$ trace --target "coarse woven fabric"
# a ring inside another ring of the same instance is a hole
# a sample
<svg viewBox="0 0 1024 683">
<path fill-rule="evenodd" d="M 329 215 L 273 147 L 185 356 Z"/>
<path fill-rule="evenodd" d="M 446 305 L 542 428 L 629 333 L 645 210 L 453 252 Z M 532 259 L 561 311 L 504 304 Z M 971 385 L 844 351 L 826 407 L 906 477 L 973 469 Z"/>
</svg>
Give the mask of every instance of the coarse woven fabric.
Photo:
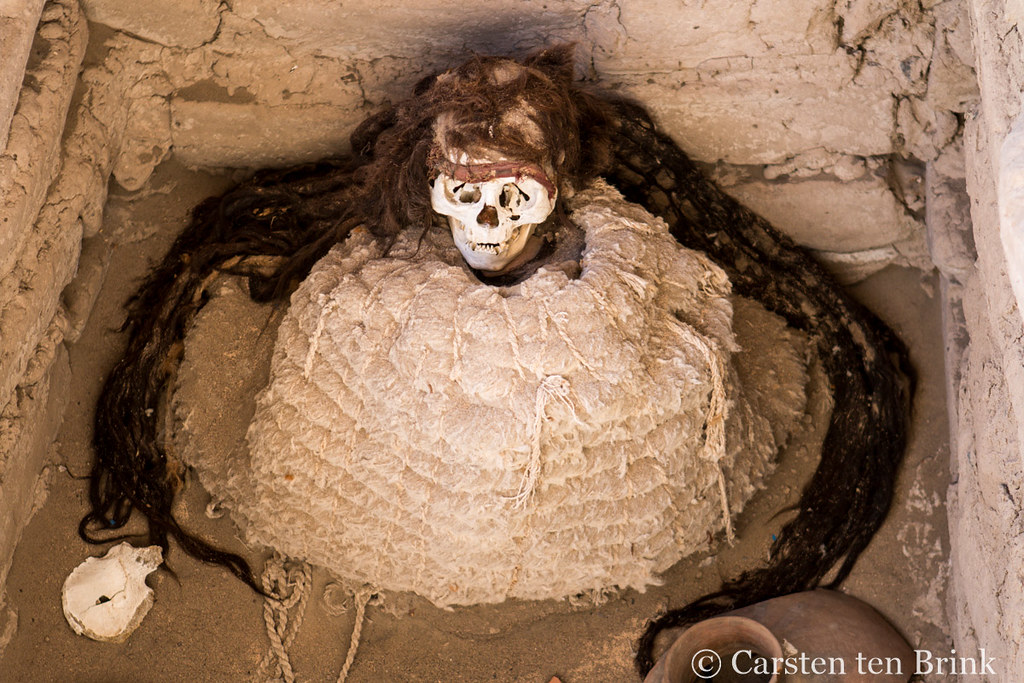
<svg viewBox="0 0 1024 683">
<path fill-rule="evenodd" d="M 734 516 L 765 479 L 778 446 L 803 410 L 805 376 L 800 345 L 776 320 L 759 320 L 782 351 L 754 361 L 769 379 L 758 384 L 733 367 L 732 307 L 727 278 L 706 256 L 679 246 L 661 221 L 599 182 L 570 201 L 570 219 L 585 232 L 585 247 L 581 263 L 550 263 L 515 287 L 482 285 L 464 265 L 444 226 L 404 236 L 386 252 L 363 230 L 329 252 L 295 293 L 279 329 L 268 385 L 259 397 L 245 453 L 235 464 L 205 467 L 212 457 L 201 448 L 183 448 L 182 457 L 198 469 L 204 485 L 233 511 L 251 541 L 328 568 L 344 579 L 420 594 L 439 606 L 567 596 L 614 587 L 643 589 L 681 557 L 705 548 L 726 523 L 725 501 Z M 757 308 L 746 319 L 771 316 Z"/>
</svg>

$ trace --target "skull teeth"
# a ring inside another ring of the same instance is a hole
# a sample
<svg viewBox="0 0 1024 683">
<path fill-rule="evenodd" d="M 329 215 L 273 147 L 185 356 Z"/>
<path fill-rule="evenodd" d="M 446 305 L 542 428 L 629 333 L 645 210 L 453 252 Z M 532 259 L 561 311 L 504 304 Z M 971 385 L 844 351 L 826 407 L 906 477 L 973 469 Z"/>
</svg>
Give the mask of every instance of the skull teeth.
<svg viewBox="0 0 1024 683">
<path fill-rule="evenodd" d="M 498 254 L 507 247 L 507 242 L 497 243 L 477 243 L 469 241 L 468 244 L 470 248 L 474 251 L 489 253 L 494 255 Z"/>
<path fill-rule="evenodd" d="M 467 245 L 474 251 L 482 252 L 494 255 L 498 255 L 506 251 L 510 243 L 515 241 L 518 237 L 521 231 L 521 226 L 516 226 L 507 240 L 499 242 L 492 242 L 488 243 L 467 241 Z"/>
</svg>

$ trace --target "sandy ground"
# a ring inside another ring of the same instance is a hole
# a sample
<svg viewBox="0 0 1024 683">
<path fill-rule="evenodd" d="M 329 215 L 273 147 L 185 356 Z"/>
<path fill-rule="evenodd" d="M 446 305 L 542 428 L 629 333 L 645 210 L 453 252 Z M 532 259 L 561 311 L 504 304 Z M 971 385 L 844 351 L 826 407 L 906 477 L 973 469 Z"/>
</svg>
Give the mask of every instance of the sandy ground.
<svg viewBox="0 0 1024 683">
<path fill-rule="evenodd" d="M 125 300 L 183 223 L 193 202 L 230 184 L 228 177 L 194 173 L 165 163 L 147 189 L 133 196 L 111 194 L 104 231 L 117 245 L 106 284 L 82 338 L 69 349 L 74 377 L 69 411 L 49 461 L 49 497 L 24 533 L 7 585 L 8 617 L 15 616 L 17 627 L 2 653 L 0 679 L 24 681 L 240 681 L 252 679 L 268 647 L 261 599 L 223 569 L 200 564 L 172 547 L 169 561 L 177 576 L 161 571 L 149 577 L 157 602 L 138 630 L 123 644 L 96 643 L 73 633 L 61 614 L 60 589 L 67 574 L 86 557 L 104 552 L 79 540 L 76 525 L 86 509 L 92 411 L 104 377 L 119 355 L 124 339 L 117 331 Z M 683 604 L 765 554 L 772 535 L 786 519 L 773 515 L 794 499 L 814 466 L 811 432 L 784 454 L 767 490 L 757 495 L 740 516 L 737 546 L 688 558 L 665 573 L 663 586 L 620 593 L 601 605 L 572 606 L 566 601 L 513 601 L 499 605 L 440 610 L 413 596 L 385 595 L 382 604 L 370 606 L 350 681 L 506 681 L 546 683 L 555 675 L 565 683 L 637 680 L 632 668 L 633 646 L 646 621 L 668 607 Z M 901 630 L 913 647 L 947 654 L 950 647 L 945 609 L 948 547 L 944 504 L 949 468 L 940 314 L 934 278 L 913 270 L 888 268 L 853 289 L 853 293 L 890 323 L 908 344 L 919 375 L 911 439 L 894 510 L 843 588 L 872 604 Z M 335 681 L 346 653 L 353 622 L 352 608 L 338 615 L 336 596 L 323 594 L 331 577 L 315 570 L 310 603 L 290 656 L 299 681 Z M 229 521 L 192 514 L 186 525 L 241 549 Z M 202 512 L 207 497 L 199 487 L 191 486 L 185 507 Z"/>
</svg>

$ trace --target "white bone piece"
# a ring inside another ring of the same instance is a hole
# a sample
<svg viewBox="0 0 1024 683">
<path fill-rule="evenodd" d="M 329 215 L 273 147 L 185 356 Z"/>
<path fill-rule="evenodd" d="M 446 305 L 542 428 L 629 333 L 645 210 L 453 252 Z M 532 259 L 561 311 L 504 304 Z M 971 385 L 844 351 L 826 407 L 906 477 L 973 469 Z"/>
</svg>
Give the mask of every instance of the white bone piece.
<svg viewBox="0 0 1024 683">
<path fill-rule="evenodd" d="M 431 195 L 433 209 L 439 214 L 447 216 L 454 240 L 467 263 L 473 268 L 491 273 L 499 273 L 509 268 L 526 248 L 535 227 L 546 219 L 554 209 L 555 199 L 542 183 L 527 176 L 501 177 L 482 182 L 465 182 L 442 173 L 434 182 Z"/>
<path fill-rule="evenodd" d="M 63 586 L 62 601 L 65 618 L 76 633 L 99 641 L 122 642 L 137 628 L 153 604 L 153 591 L 145 583 L 146 576 L 156 569 L 162 561 L 162 549 L 158 546 L 138 548 L 124 542 L 109 550 L 105 556 L 88 558 L 71 572 Z"/>
</svg>

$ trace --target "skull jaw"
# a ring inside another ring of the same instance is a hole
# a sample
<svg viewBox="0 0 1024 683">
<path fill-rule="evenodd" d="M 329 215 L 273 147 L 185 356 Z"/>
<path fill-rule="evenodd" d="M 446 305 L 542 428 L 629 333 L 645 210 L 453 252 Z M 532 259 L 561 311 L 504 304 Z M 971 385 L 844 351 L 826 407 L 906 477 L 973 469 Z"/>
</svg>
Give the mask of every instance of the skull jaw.
<svg viewBox="0 0 1024 683">
<path fill-rule="evenodd" d="M 464 223 L 454 216 L 448 216 L 448 221 L 456 246 L 469 266 L 490 276 L 503 274 L 532 259 L 539 250 L 541 240 L 533 239 L 533 234 L 536 224 L 525 224 L 517 226 L 513 232 L 506 240 L 499 242 L 479 242 L 471 240 L 467 232 L 478 238 L 481 236 L 478 230 L 467 231 Z"/>
</svg>

